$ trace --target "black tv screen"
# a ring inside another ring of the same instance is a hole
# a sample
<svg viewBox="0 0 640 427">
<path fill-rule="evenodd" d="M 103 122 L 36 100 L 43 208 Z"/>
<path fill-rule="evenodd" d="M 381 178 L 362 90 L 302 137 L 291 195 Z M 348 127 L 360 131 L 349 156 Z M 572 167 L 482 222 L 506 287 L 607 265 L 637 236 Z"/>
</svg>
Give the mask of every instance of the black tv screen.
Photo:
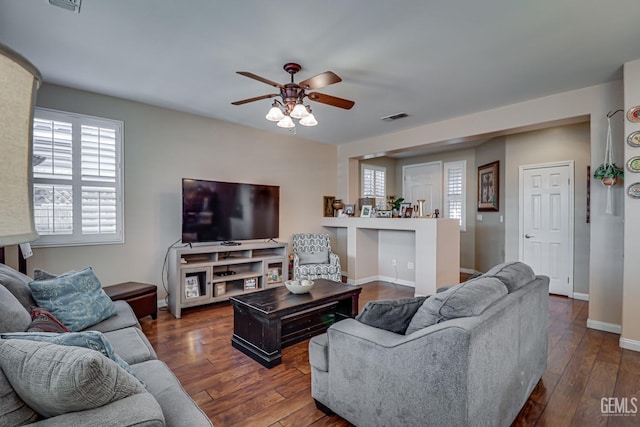
<svg viewBox="0 0 640 427">
<path fill-rule="evenodd" d="M 195 242 L 231 242 L 241 240 L 252 240 L 278 238 L 279 234 L 279 186 L 261 185 L 200 180 L 182 178 L 182 242 L 186 243 Z"/>
</svg>

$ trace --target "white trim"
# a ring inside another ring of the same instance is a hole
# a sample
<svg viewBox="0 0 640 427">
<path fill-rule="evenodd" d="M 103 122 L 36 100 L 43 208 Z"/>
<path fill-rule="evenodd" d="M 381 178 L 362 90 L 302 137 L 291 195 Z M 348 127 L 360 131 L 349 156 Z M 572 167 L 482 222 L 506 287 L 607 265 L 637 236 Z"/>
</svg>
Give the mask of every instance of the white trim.
<svg viewBox="0 0 640 427">
<path fill-rule="evenodd" d="M 474 274 L 479 273 L 477 270 L 469 268 L 465 268 L 461 267 L 460 269 L 460 273 L 465 274 Z"/>
<path fill-rule="evenodd" d="M 162 308 L 167 307 L 167 303 L 165 299 L 163 298 L 157 301 L 157 306 L 158 308 Z"/>
<path fill-rule="evenodd" d="M 376 280 L 388 282 L 392 284 L 394 284 L 406 286 L 415 288 L 415 281 L 410 281 L 387 276 L 378 276 Z"/>
<path fill-rule="evenodd" d="M 621 325 L 614 324 L 588 319 L 587 322 L 587 326 L 588 328 L 617 334 L 621 334 Z"/>
<path fill-rule="evenodd" d="M 466 222 L 467 202 L 466 204 L 467 196 L 467 180 L 466 176 L 467 164 L 467 160 L 457 160 L 459 161 L 444 162 L 442 169 L 443 173 L 442 186 L 442 218 L 450 218 L 449 203 L 450 198 L 453 199 L 459 199 L 461 203 L 460 231 L 463 232 L 467 231 Z M 448 193 L 449 185 L 449 175 L 448 173 L 449 169 L 461 169 L 461 195 L 450 197 Z"/>
<path fill-rule="evenodd" d="M 347 279 L 347 283 L 353 285 L 357 285 L 357 286 L 371 282 L 376 281 L 383 281 L 391 283 L 415 288 L 415 281 L 409 281 L 387 276 L 377 275 L 378 276 L 373 276 L 362 278 L 355 280 L 351 279 Z"/>
<path fill-rule="evenodd" d="M 524 234 L 523 230 L 524 224 L 524 211 L 523 207 L 524 201 L 524 182 L 523 175 L 525 170 L 536 169 L 542 169 L 552 167 L 563 167 L 565 166 L 569 168 L 569 210 L 568 217 L 569 222 L 568 227 L 569 231 L 568 236 L 568 244 L 567 253 L 570 267 L 568 271 L 568 278 L 571 290 L 574 290 L 574 269 L 575 265 L 574 252 L 574 246 L 575 232 L 574 228 L 575 212 L 575 187 L 574 183 L 575 179 L 575 163 L 572 159 L 567 161 L 563 161 L 524 165 L 519 165 L 519 196 L 518 194 L 519 202 L 519 237 L 518 260 L 523 261 L 524 245 Z"/>
<path fill-rule="evenodd" d="M 574 292 L 573 295 L 573 299 L 588 301 L 589 301 L 589 294 L 584 293 L 580 293 Z"/>
<path fill-rule="evenodd" d="M 619 346 L 624 349 L 640 352 L 640 341 L 623 338 L 621 337 L 619 341 Z"/>
<path fill-rule="evenodd" d="M 442 207 L 443 193 L 444 192 L 443 185 L 443 161 L 435 161 L 433 162 L 420 163 L 405 165 L 402 166 L 402 194 L 405 199 L 407 194 L 406 183 L 406 174 L 407 169 L 419 167 L 430 166 L 439 166 L 440 180 L 440 199 L 435 201 L 431 199 L 431 206 L 438 206 Z M 410 201 L 416 205 L 417 201 Z M 440 210 L 443 211 L 443 209 Z"/>
</svg>

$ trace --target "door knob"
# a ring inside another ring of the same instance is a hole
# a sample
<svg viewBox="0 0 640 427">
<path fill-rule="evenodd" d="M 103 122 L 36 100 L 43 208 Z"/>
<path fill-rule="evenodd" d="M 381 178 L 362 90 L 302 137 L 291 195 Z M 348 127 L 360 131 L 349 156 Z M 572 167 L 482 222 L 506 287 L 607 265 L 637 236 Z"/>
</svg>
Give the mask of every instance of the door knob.
<svg viewBox="0 0 640 427">
<path fill-rule="evenodd" d="M 535 237 L 535 236 L 527 234 L 526 233 L 525 238 L 529 239 L 530 238 Z"/>
</svg>

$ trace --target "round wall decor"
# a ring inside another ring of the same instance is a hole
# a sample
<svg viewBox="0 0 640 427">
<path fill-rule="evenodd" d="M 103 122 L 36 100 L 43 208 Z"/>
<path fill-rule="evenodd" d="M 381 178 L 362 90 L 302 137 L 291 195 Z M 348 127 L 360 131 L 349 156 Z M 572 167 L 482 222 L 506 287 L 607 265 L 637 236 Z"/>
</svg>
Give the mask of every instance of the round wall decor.
<svg viewBox="0 0 640 427">
<path fill-rule="evenodd" d="M 635 198 L 640 198 L 640 183 L 638 182 L 630 185 L 627 189 L 627 193 L 630 197 Z"/>
<path fill-rule="evenodd" d="M 640 131 L 635 131 L 628 135 L 627 140 L 628 145 L 629 145 L 633 147 L 640 147 Z"/>
<path fill-rule="evenodd" d="M 627 170 L 631 172 L 637 173 L 640 172 L 640 156 L 634 156 L 627 161 L 626 166 Z"/>
<path fill-rule="evenodd" d="M 627 117 L 629 121 L 634 122 L 640 122 L 640 106 L 636 106 L 631 108 L 630 108 L 628 112 L 627 113 Z"/>
</svg>

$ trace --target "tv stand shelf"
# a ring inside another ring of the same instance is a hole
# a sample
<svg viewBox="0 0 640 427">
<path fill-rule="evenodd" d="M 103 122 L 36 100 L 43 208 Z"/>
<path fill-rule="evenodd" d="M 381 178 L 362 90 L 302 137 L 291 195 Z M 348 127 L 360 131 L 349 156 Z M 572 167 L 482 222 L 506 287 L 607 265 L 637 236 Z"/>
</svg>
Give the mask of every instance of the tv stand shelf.
<svg viewBox="0 0 640 427">
<path fill-rule="evenodd" d="M 168 299 L 169 310 L 176 318 L 180 318 L 183 308 L 193 307 L 227 300 L 232 296 L 253 292 L 275 286 L 282 286 L 288 275 L 288 247 L 287 243 L 267 242 L 250 242 L 235 246 L 216 244 L 188 247 L 171 248 L 169 252 L 168 277 L 169 294 Z M 221 273 L 233 270 L 234 274 L 221 275 Z"/>
</svg>

